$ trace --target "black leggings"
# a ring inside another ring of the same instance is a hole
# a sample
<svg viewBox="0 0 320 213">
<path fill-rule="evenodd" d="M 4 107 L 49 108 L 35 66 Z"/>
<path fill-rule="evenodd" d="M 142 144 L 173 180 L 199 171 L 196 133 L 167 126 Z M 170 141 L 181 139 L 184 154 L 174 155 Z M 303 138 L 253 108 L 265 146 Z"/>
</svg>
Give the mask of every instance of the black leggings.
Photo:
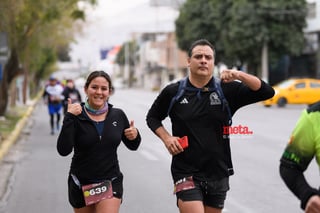
<svg viewBox="0 0 320 213">
<path fill-rule="evenodd" d="M 56 114 L 50 114 L 50 124 L 52 131 L 54 128 L 54 115 Z M 57 128 L 59 126 L 60 118 L 60 113 L 56 113 L 57 117 L 56 122 Z"/>
</svg>

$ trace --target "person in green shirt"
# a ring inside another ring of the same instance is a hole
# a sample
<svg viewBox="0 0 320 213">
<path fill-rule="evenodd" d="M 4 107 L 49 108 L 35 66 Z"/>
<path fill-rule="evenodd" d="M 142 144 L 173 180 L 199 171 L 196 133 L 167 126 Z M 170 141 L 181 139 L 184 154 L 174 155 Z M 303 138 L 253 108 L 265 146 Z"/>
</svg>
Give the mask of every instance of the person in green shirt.
<svg viewBox="0 0 320 213">
<path fill-rule="evenodd" d="M 302 111 L 302 112 L 291 135 L 289 142 L 284 151 L 280 160 L 279 173 L 286 185 L 301 202 L 301 208 L 305 210 L 306 213 L 320 213 L 320 190 L 309 185 L 303 173 L 307 168 L 314 156 L 319 167 L 320 165 L 320 101 Z"/>
</svg>

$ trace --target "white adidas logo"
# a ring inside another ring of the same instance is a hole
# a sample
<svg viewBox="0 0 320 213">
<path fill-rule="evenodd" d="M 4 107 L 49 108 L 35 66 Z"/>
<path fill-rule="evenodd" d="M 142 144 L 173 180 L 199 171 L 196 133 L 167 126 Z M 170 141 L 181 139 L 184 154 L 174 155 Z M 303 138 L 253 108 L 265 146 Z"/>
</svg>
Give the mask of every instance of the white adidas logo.
<svg viewBox="0 0 320 213">
<path fill-rule="evenodd" d="M 188 104 L 188 101 L 185 97 L 184 99 L 180 101 L 180 104 Z"/>
</svg>

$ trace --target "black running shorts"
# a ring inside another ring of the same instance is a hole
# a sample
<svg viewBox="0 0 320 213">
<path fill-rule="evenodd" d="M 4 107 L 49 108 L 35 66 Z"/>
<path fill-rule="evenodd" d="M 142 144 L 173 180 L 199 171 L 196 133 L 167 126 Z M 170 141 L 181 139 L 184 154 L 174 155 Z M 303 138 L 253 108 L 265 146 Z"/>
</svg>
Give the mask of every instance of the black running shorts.
<svg viewBox="0 0 320 213">
<path fill-rule="evenodd" d="M 190 189 L 182 191 L 176 193 L 177 199 L 178 202 L 178 198 L 179 199 L 183 201 L 202 201 L 205 206 L 209 206 L 214 208 L 223 209 L 225 200 L 226 198 L 227 191 L 229 190 L 229 179 L 228 177 L 217 181 L 201 181 L 194 179 L 195 187 L 194 189 Z"/>
<path fill-rule="evenodd" d="M 86 206 L 85 203 L 83 193 L 81 188 L 76 184 L 71 176 L 72 175 L 69 175 L 68 180 L 68 190 L 69 202 L 72 206 L 74 208 L 81 208 Z M 123 191 L 123 176 L 120 176 L 113 180 L 112 181 L 113 196 L 117 198 L 122 199 Z"/>
</svg>

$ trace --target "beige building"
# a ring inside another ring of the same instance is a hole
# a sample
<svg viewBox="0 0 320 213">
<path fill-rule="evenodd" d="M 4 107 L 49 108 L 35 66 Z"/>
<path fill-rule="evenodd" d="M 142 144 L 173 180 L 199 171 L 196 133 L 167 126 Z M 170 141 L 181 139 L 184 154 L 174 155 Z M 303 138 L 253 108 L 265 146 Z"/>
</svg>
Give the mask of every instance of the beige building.
<svg viewBox="0 0 320 213">
<path fill-rule="evenodd" d="M 187 52 L 182 51 L 178 48 L 174 32 L 159 32 L 157 33 L 144 33 L 137 35 L 136 33 L 134 36 L 137 42 L 139 49 L 136 56 L 137 60 L 135 64 L 135 73 L 137 80 L 137 86 L 145 88 L 145 89 L 158 90 L 164 86 L 169 82 L 175 79 L 183 77 L 187 74 Z"/>
</svg>

